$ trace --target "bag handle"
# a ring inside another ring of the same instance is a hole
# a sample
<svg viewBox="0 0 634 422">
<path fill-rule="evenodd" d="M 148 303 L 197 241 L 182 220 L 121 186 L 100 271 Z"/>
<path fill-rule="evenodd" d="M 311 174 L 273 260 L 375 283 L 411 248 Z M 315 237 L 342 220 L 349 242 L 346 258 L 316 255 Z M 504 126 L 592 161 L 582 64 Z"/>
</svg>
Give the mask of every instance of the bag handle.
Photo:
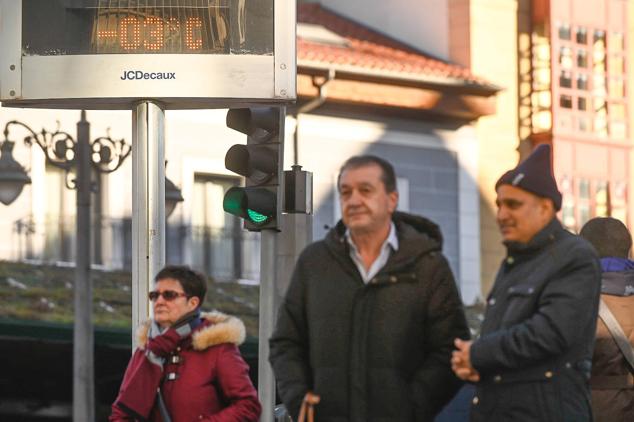
<svg viewBox="0 0 634 422">
<path fill-rule="evenodd" d="M 624 356 L 630 367 L 630 371 L 634 374 L 634 348 L 629 341 L 615 317 L 605 302 L 601 298 L 599 306 L 599 315 L 605 324 L 616 343 Z"/>
<path fill-rule="evenodd" d="M 319 403 L 320 397 L 312 392 L 307 392 L 303 399 L 298 419 L 298 422 L 314 422 L 314 406 Z"/>
</svg>

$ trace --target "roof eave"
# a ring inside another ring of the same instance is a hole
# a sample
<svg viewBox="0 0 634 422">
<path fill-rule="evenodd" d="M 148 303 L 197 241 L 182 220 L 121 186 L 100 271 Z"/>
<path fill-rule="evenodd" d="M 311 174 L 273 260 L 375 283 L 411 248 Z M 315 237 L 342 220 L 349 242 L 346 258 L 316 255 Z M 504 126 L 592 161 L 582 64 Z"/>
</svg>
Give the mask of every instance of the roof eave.
<svg viewBox="0 0 634 422">
<path fill-rule="evenodd" d="M 315 76 L 327 76 L 329 72 L 334 71 L 337 79 L 347 79 L 382 83 L 391 85 L 448 90 L 454 90 L 486 96 L 494 95 L 503 90 L 503 87 L 488 83 L 482 83 L 454 77 L 429 75 L 417 73 L 409 73 L 386 70 L 375 70 L 352 65 L 346 65 L 327 63 L 302 59 L 297 59 L 297 66 L 298 72 Z"/>
</svg>

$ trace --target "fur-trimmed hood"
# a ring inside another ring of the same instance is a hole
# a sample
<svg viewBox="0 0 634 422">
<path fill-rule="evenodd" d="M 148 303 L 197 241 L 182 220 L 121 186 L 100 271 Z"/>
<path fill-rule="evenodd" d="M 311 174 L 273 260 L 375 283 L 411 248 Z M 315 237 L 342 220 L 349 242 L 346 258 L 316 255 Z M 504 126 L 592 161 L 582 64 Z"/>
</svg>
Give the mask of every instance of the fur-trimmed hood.
<svg viewBox="0 0 634 422">
<path fill-rule="evenodd" d="M 203 322 L 192 334 L 192 346 L 194 350 L 201 351 L 218 344 L 229 343 L 240 345 L 244 342 L 246 335 L 246 330 L 244 324 L 239 318 L 222 313 L 218 311 L 200 313 Z M 144 346 L 147 344 L 151 320 L 147 320 L 139 326 L 136 333 L 137 339 L 137 344 Z"/>
</svg>

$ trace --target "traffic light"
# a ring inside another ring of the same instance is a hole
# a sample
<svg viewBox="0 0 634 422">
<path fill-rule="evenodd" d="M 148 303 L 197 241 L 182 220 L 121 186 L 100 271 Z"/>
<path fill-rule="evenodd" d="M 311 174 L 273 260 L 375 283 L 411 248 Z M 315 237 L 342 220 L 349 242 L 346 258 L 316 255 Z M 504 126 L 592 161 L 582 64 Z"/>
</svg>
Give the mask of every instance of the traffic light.
<svg viewBox="0 0 634 422">
<path fill-rule="evenodd" d="M 244 219 L 244 227 L 251 231 L 260 231 L 264 229 L 279 229 L 279 219 L 282 199 L 280 185 L 282 178 L 285 107 L 263 107 L 253 108 L 230 109 L 227 114 L 226 123 L 228 127 L 247 135 L 247 144 L 233 145 L 228 151 L 225 158 L 225 168 L 245 177 L 245 187 L 231 187 L 226 193 L 223 200 L 224 211 Z"/>
</svg>

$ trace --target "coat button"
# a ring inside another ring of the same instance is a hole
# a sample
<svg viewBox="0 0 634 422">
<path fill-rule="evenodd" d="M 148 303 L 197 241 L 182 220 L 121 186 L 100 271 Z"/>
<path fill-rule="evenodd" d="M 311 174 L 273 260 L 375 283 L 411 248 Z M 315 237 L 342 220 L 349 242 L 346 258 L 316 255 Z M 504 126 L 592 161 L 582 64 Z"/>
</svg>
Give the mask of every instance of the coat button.
<svg viewBox="0 0 634 422">
<path fill-rule="evenodd" d="M 389 281 L 392 283 L 396 283 L 397 281 L 397 277 L 395 276 L 390 276 Z"/>
<path fill-rule="evenodd" d="M 506 259 L 506 263 L 509 265 L 512 265 L 514 262 L 514 258 L 511 256 L 510 256 Z"/>
<path fill-rule="evenodd" d="M 478 405 L 479 401 L 479 398 L 476 396 L 474 396 L 472 400 L 472 404 L 474 405 Z"/>
<path fill-rule="evenodd" d="M 549 379 L 553 377 L 553 372 L 551 371 L 546 371 L 544 375 L 545 377 Z"/>
<path fill-rule="evenodd" d="M 502 381 L 502 377 L 500 375 L 496 375 L 493 379 L 495 383 L 500 383 Z"/>
<path fill-rule="evenodd" d="M 488 304 L 488 305 L 492 306 L 495 305 L 496 301 L 497 300 L 493 297 L 489 299 Z"/>
<path fill-rule="evenodd" d="M 567 369 L 571 369 L 572 368 L 572 364 L 569 362 L 567 362 L 566 361 L 565 366 Z"/>
</svg>

